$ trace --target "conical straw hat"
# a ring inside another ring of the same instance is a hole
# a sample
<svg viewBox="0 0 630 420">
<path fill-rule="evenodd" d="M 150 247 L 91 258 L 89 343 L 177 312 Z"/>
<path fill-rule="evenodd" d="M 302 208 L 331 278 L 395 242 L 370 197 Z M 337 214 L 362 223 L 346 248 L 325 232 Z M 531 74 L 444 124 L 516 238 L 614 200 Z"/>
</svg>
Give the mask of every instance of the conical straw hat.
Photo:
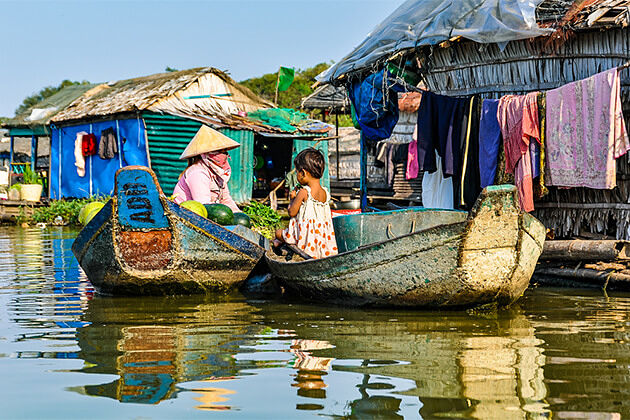
<svg viewBox="0 0 630 420">
<path fill-rule="evenodd" d="M 185 159 L 205 153 L 221 151 L 222 150 L 230 150 L 238 147 L 241 145 L 218 131 L 211 128 L 203 124 L 181 155 L 179 159 Z"/>
</svg>

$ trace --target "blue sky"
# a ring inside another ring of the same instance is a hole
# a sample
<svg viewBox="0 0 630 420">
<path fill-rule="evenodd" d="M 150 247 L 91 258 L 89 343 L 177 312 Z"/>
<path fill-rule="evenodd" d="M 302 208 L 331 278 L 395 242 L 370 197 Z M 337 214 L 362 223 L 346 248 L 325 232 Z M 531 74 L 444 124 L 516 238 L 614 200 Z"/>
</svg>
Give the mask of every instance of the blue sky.
<svg viewBox="0 0 630 420">
<path fill-rule="evenodd" d="M 299 68 L 306 68 L 323 61 L 338 60 L 358 45 L 372 29 L 401 4 L 403 0 L 254 0 L 158 1 L 12 1 L 0 0 L 0 116 L 14 116 L 14 111 L 24 98 L 45 86 L 57 84 L 64 79 L 105 82 L 162 72 L 166 66 L 183 69 L 201 66 L 212 66 L 227 71 L 238 81 L 274 71 L 281 65 Z"/>
</svg>

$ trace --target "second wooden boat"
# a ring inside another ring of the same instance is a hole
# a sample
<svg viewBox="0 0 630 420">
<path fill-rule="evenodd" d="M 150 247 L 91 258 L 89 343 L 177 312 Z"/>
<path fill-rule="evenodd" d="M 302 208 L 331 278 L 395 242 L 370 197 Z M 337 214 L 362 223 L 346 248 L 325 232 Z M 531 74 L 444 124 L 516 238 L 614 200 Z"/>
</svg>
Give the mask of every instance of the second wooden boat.
<svg viewBox="0 0 630 420">
<path fill-rule="evenodd" d="M 335 217 L 333 221 L 340 253 L 336 256 L 320 259 L 306 259 L 294 253 L 290 259 L 267 252 L 266 259 L 271 271 L 287 289 L 307 298 L 323 302 L 350 305 L 370 305 L 432 307 L 467 307 L 492 303 L 509 305 L 520 297 L 527 287 L 544 244 L 545 228 L 538 220 L 520 210 L 517 203 L 516 190 L 513 186 L 502 185 L 485 188 L 470 213 L 456 211 L 416 208 L 386 212 L 368 213 Z"/>
<path fill-rule="evenodd" d="M 226 292 L 242 283 L 262 258 L 265 251 L 266 239 L 243 226 L 224 227 L 179 206 L 166 198 L 162 192 L 154 173 L 146 167 L 130 166 L 122 169 L 117 172 L 114 196 L 105 206 L 81 231 L 72 246 L 72 250 L 92 284 L 100 293 L 114 295 L 159 295 Z"/>
</svg>

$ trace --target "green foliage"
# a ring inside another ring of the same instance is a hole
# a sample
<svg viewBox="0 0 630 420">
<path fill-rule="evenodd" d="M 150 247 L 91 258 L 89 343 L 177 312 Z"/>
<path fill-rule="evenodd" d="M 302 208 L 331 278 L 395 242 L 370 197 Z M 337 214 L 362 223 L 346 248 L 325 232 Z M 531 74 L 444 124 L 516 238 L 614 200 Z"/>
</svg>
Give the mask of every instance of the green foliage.
<svg viewBox="0 0 630 420">
<path fill-rule="evenodd" d="M 301 105 L 301 99 L 306 96 L 310 95 L 313 91 L 311 85 L 315 83 L 315 77 L 331 65 L 327 63 L 321 63 L 304 70 L 296 70 L 293 82 L 287 91 L 280 92 L 278 96 L 278 107 L 287 108 L 299 109 Z M 239 83 L 250 89 L 259 96 L 273 102 L 277 80 L 277 73 L 270 74 L 266 74 L 260 77 L 248 79 Z"/>
<path fill-rule="evenodd" d="M 94 201 L 105 202 L 109 200 L 109 197 L 95 197 L 91 198 L 72 200 L 54 200 L 50 202 L 49 206 L 45 207 L 40 207 L 35 210 L 31 220 L 36 223 L 40 222 L 47 223 L 53 223 L 55 219 L 59 216 L 63 219 L 64 223 L 81 226 L 78 217 L 79 213 L 84 206 L 89 203 Z"/>
<path fill-rule="evenodd" d="M 37 172 L 33 171 L 29 165 L 26 165 L 23 174 L 23 184 L 37 184 L 42 185 L 43 181 L 41 177 Z"/>
<path fill-rule="evenodd" d="M 243 208 L 243 212 L 249 216 L 253 230 L 270 239 L 275 238 L 275 230 L 281 226 L 282 220 L 280 215 L 278 212 L 263 204 L 254 201 Z"/>
<path fill-rule="evenodd" d="M 170 67 L 171 66 L 167 66 L 165 69 L 165 72 L 175 72 L 179 71 L 178 69 Z"/>
<path fill-rule="evenodd" d="M 38 92 L 25 98 L 20 106 L 16 110 L 16 115 L 24 112 L 33 106 L 58 92 L 62 89 L 68 86 L 74 85 L 78 85 L 89 84 L 89 82 L 84 80 L 80 82 L 65 79 L 57 86 L 49 86 L 45 87 Z"/>
</svg>

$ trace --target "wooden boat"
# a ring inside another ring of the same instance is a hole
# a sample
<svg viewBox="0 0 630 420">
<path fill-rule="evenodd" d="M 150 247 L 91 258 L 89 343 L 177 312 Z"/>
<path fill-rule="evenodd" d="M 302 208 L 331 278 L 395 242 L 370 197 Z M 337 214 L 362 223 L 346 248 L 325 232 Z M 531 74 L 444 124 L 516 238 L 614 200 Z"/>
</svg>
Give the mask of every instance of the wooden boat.
<svg viewBox="0 0 630 420">
<path fill-rule="evenodd" d="M 81 231 L 72 246 L 72 250 L 92 284 L 100 293 L 118 295 L 160 295 L 217 292 L 226 292 L 245 280 L 264 254 L 266 239 L 243 226 L 223 227 L 182 207 L 167 199 L 162 192 L 154 173 L 146 167 L 130 166 L 117 171 L 114 196 L 104 207 Z"/>
<path fill-rule="evenodd" d="M 433 307 L 467 307 L 492 303 L 508 305 L 518 299 L 527 288 L 538 258 L 542 251 L 545 237 L 545 228 L 538 220 L 520 210 L 517 203 L 516 190 L 513 186 L 490 186 L 482 192 L 470 213 L 456 211 L 419 208 L 334 217 L 333 221 L 339 250 L 338 255 L 321 259 L 307 259 L 297 254 L 278 256 L 268 250 L 266 260 L 271 271 L 285 288 L 306 298 L 334 304 Z"/>
</svg>

